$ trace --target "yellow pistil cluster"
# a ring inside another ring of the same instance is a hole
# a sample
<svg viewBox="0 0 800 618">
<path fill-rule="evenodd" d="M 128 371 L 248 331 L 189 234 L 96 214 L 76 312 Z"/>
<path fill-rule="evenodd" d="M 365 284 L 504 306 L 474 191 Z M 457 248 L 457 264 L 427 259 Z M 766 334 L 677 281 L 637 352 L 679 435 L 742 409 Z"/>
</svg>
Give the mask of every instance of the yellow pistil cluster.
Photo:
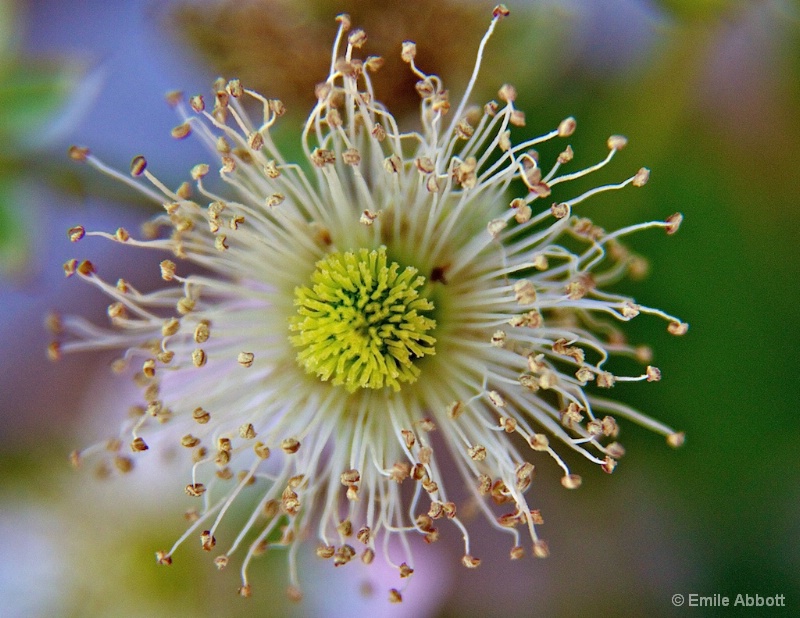
<svg viewBox="0 0 800 618">
<path fill-rule="evenodd" d="M 435 338 L 427 333 L 437 326 L 434 320 L 421 313 L 434 310 L 433 304 L 419 294 L 426 277 L 417 276 L 417 269 L 409 266 L 402 270 L 398 263 L 388 261 L 385 246 L 375 250 L 361 249 L 356 252 L 333 253 L 317 263 L 312 278 L 312 287 L 298 287 L 295 291 L 295 304 L 298 308 L 297 314 L 290 319 L 290 330 L 299 333 L 290 337 L 291 342 L 300 349 L 296 359 L 310 373 L 314 373 L 322 380 L 345 386 L 350 393 L 362 388 L 379 389 L 389 385 L 398 392 L 402 383 L 414 383 L 421 370 L 414 364 L 414 360 L 434 353 Z"/>
</svg>

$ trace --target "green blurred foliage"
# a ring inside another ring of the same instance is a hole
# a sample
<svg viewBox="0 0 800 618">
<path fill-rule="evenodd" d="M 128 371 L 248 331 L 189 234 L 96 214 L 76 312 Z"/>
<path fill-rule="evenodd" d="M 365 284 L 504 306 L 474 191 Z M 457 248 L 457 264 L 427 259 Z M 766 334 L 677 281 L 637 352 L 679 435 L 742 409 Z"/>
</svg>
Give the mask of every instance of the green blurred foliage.
<svg viewBox="0 0 800 618">
<path fill-rule="evenodd" d="M 9 0 L 2 0 L 0 4 L 0 275 L 9 275 L 20 271 L 25 264 L 29 230 L 25 226 L 26 214 L 19 181 L 30 178 L 42 165 L 34 151 L 39 145 L 47 123 L 54 119 L 76 86 L 79 75 L 75 68 L 65 63 L 34 61 L 19 53 L 16 37 L 20 23 L 15 4 Z"/>
</svg>

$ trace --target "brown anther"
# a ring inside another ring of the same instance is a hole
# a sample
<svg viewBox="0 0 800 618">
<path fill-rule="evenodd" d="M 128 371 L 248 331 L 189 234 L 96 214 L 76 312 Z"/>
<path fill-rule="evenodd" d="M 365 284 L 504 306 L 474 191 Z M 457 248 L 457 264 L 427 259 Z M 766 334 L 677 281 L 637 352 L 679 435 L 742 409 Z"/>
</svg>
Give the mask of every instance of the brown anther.
<svg viewBox="0 0 800 618">
<path fill-rule="evenodd" d="M 277 99 L 269 99 L 269 108 L 272 113 L 277 117 L 283 116 L 286 112 L 286 108 L 284 104 L 281 100 Z"/>
<path fill-rule="evenodd" d="M 596 382 L 598 387 L 605 388 L 610 388 L 614 386 L 615 382 L 615 377 L 610 372 L 602 371 L 597 374 L 596 378 Z"/>
<path fill-rule="evenodd" d="M 454 131 L 457 137 L 464 140 L 468 140 L 474 133 L 474 129 L 469 123 L 466 119 L 461 119 L 457 124 Z"/>
<path fill-rule="evenodd" d="M 403 436 L 406 447 L 410 449 L 415 445 L 416 439 L 414 434 L 411 430 L 403 429 L 402 428 L 401 433 L 402 437 Z"/>
<path fill-rule="evenodd" d="M 230 156 L 222 156 L 221 159 L 222 165 L 219 172 L 228 174 L 233 172 L 236 168 L 236 162 L 234 158 Z"/>
<path fill-rule="evenodd" d="M 397 604 L 402 602 L 402 595 L 396 588 L 390 589 L 388 598 L 389 602 Z"/>
<path fill-rule="evenodd" d="M 90 150 L 85 147 L 80 147 L 74 145 L 69 147 L 68 152 L 68 156 L 74 161 L 84 163 L 90 154 Z"/>
<path fill-rule="evenodd" d="M 462 563 L 465 567 L 473 569 L 479 567 L 481 560 L 470 555 L 466 555 L 462 557 Z"/>
<path fill-rule="evenodd" d="M 244 89 L 239 79 L 231 79 L 226 86 L 226 90 L 231 96 L 235 98 L 241 98 L 244 94 Z"/>
<path fill-rule="evenodd" d="M 299 441 L 294 438 L 287 438 L 282 441 L 280 446 L 283 451 L 287 454 L 292 454 L 296 453 L 299 449 L 301 445 Z"/>
<path fill-rule="evenodd" d="M 605 456 L 603 464 L 601 464 L 601 469 L 605 472 L 609 474 L 613 473 L 613 472 L 616 467 L 618 462 L 614 459 L 609 456 Z"/>
<path fill-rule="evenodd" d="M 336 531 L 345 538 L 353 535 L 353 526 L 352 522 L 348 519 L 342 519 L 336 527 Z"/>
<path fill-rule="evenodd" d="M 517 428 L 517 423 L 516 419 L 509 417 L 501 417 L 499 420 L 500 427 L 502 427 L 506 433 L 514 433 Z"/>
<path fill-rule="evenodd" d="M 185 489 L 185 493 L 192 497 L 199 497 L 205 493 L 206 489 L 204 485 L 200 483 L 194 483 L 186 486 Z"/>
<path fill-rule="evenodd" d="M 356 537 L 359 541 L 365 545 L 368 545 L 372 537 L 372 532 L 369 528 L 369 526 L 364 526 L 356 533 Z"/>
<path fill-rule="evenodd" d="M 163 323 L 161 328 L 162 336 L 165 337 L 171 336 L 177 333 L 180 327 L 180 321 L 176 318 L 172 317 L 174 318 L 170 318 Z"/>
<path fill-rule="evenodd" d="M 214 536 L 212 536 L 209 530 L 206 530 L 201 533 L 201 546 L 204 551 L 210 551 L 214 548 L 216 544 L 216 540 Z"/>
<path fill-rule="evenodd" d="M 329 559 L 334 556 L 335 550 L 334 546 L 330 545 L 319 545 L 316 550 L 316 555 L 323 559 Z"/>
<path fill-rule="evenodd" d="M 400 578 L 407 578 L 414 573 L 414 569 L 410 567 L 407 563 L 403 562 L 399 567 Z"/>
<path fill-rule="evenodd" d="M 574 152 L 572 148 L 568 145 L 562 153 L 560 153 L 557 159 L 560 164 L 565 164 L 571 161 L 574 156 Z"/>
<path fill-rule="evenodd" d="M 256 455 L 261 459 L 265 459 L 269 458 L 270 454 L 270 450 L 264 443 L 259 441 L 253 445 L 253 449 Z"/>
<path fill-rule="evenodd" d="M 340 480 L 343 486 L 349 486 L 358 483 L 360 480 L 360 473 L 355 469 L 351 469 L 346 471 L 340 475 Z"/>
<path fill-rule="evenodd" d="M 203 349 L 197 349 L 193 350 L 191 354 L 192 358 L 193 365 L 198 368 L 204 366 L 207 361 L 207 356 Z"/>
<path fill-rule="evenodd" d="M 393 174 L 399 173 L 402 169 L 403 165 L 402 161 L 398 155 L 394 154 L 384 159 L 383 163 L 383 167 L 386 172 Z"/>
<path fill-rule="evenodd" d="M 510 15 L 510 10 L 504 4 L 500 4 L 495 6 L 493 10 L 492 15 L 494 19 L 501 19 Z"/>
<path fill-rule="evenodd" d="M 428 433 L 436 430 L 436 425 L 432 419 L 428 417 L 425 417 L 416 422 L 416 423 L 420 430 Z"/>
<path fill-rule="evenodd" d="M 582 482 L 582 479 L 579 475 L 575 474 L 571 474 L 561 477 L 561 485 L 568 489 L 574 489 L 579 488 Z"/>
<path fill-rule="evenodd" d="M 60 360 L 62 356 L 61 349 L 61 345 L 58 341 L 54 341 L 47 345 L 47 356 L 50 361 L 56 361 Z"/>
<path fill-rule="evenodd" d="M 668 444 L 673 448 L 677 448 L 683 445 L 685 441 L 685 432 L 675 432 L 668 435 L 666 439 Z"/>
<path fill-rule="evenodd" d="M 156 556 L 157 564 L 167 566 L 172 564 L 172 558 L 167 552 L 161 551 L 157 551 Z"/>
<path fill-rule="evenodd" d="M 348 42 L 352 47 L 357 49 L 362 47 L 366 43 L 367 37 L 366 33 L 360 29 L 352 31 L 348 37 Z"/>
<path fill-rule="evenodd" d="M 525 114 L 523 111 L 514 109 L 511 113 L 509 117 L 509 122 L 512 126 L 523 127 L 526 125 Z"/>
<path fill-rule="evenodd" d="M 174 91 L 167 92 L 165 96 L 165 100 L 170 107 L 175 107 L 183 101 L 183 92 L 179 90 L 172 90 Z"/>
<path fill-rule="evenodd" d="M 614 150 L 618 151 L 623 149 L 627 145 L 628 141 L 626 137 L 619 135 L 613 135 L 608 138 L 607 143 L 609 150 Z"/>
<path fill-rule="evenodd" d="M 684 335 L 688 330 L 688 324 L 675 321 L 671 321 L 667 329 L 670 334 L 678 336 Z"/>
<path fill-rule="evenodd" d="M 415 520 L 415 524 L 418 529 L 424 532 L 429 532 L 434 530 L 432 518 L 426 514 L 419 514 Z"/>
<path fill-rule="evenodd" d="M 495 504 L 499 505 L 504 504 L 513 500 L 507 487 L 502 480 L 498 479 L 492 484 L 490 493 Z"/>
<path fill-rule="evenodd" d="M 535 433 L 529 438 L 528 443 L 534 451 L 545 451 L 550 448 L 550 440 L 547 439 L 547 436 L 542 433 Z"/>
<path fill-rule="evenodd" d="M 486 448 L 482 445 L 476 445 L 468 448 L 468 453 L 471 459 L 475 461 L 481 461 L 485 460 L 487 453 Z"/>
<path fill-rule="evenodd" d="M 432 159 L 428 157 L 422 157 L 415 159 L 415 164 L 419 172 L 423 174 L 432 174 L 435 170 L 435 165 Z"/>
<path fill-rule="evenodd" d="M 238 593 L 241 597 L 246 598 L 250 598 L 252 595 L 252 588 L 250 584 L 246 584 L 238 587 Z"/>
<path fill-rule="evenodd" d="M 219 571 L 223 570 L 228 565 L 229 559 L 226 555 L 220 555 L 213 560 L 214 564 Z"/>
<path fill-rule="evenodd" d="M 334 554 L 334 567 L 342 566 L 348 563 L 356 554 L 355 550 L 349 545 L 345 544 L 340 547 Z"/>
<path fill-rule="evenodd" d="M 574 132 L 576 128 L 577 124 L 575 118 L 569 117 L 560 122 L 558 129 L 558 137 L 566 137 L 571 136 Z"/>
<path fill-rule="evenodd" d="M 609 416 L 605 416 L 601 421 L 603 429 L 603 435 L 610 437 L 616 437 L 619 432 L 619 428 L 616 421 L 613 417 Z"/>
<path fill-rule="evenodd" d="M 201 407 L 198 407 L 193 410 L 192 416 L 195 421 L 200 424 L 205 424 L 209 422 L 210 418 L 210 413 L 205 410 Z"/>
<path fill-rule="evenodd" d="M 590 368 L 586 366 L 582 366 L 576 371 L 575 375 L 578 380 L 584 383 L 594 380 L 595 374 Z"/>
<path fill-rule="evenodd" d="M 131 162 L 130 168 L 130 172 L 132 176 L 136 177 L 140 176 L 145 170 L 147 166 L 147 162 L 144 156 L 140 155 L 133 158 Z"/>
<path fill-rule="evenodd" d="M 547 544 L 544 540 L 538 539 L 533 544 L 533 554 L 538 558 L 547 558 L 549 555 L 549 548 Z"/>
<path fill-rule="evenodd" d="M 130 444 L 130 447 L 133 452 L 142 452 L 148 450 L 148 446 L 144 440 L 140 437 L 136 437 Z"/>
<path fill-rule="evenodd" d="M 134 465 L 133 461 L 129 457 L 117 456 L 114 459 L 114 464 L 117 469 L 120 473 L 125 474 L 129 472 L 133 469 Z"/>
<path fill-rule="evenodd" d="M 416 55 L 416 44 L 412 41 L 407 40 L 402 42 L 401 49 L 401 58 L 404 62 L 409 63 L 413 62 Z"/>
<path fill-rule="evenodd" d="M 117 302 L 110 304 L 107 308 L 107 315 L 113 320 L 121 318 L 125 318 L 127 315 L 127 310 L 125 306 L 122 302 Z M 148 377 L 153 377 L 146 372 L 144 374 Z"/>
<path fill-rule="evenodd" d="M 492 238 L 498 238 L 502 231 L 507 227 L 508 223 L 503 219 L 495 219 L 490 221 L 487 225 L 487 230 Z"/>
<path fill-rule="evenodd" d="M 301 505 L 296 492 L 295 492 L 288 487 L 282 492 L 281 501 L 281 509 L 287 514 L 293 516 L 297 514 Z"/>
<path fill-rule="evenodd" d="M 521 374 L 518 379 L 521 386 L 532 392 L 538 391 L 540 387 L 538 378 L 529 374 Z"/>
<path fill-rule="evenodd" d="M 175 139 L 183 139 L 191 134 L 191 126 L 187 121 L 171 129 L 171 136 Z"/>
<path fill-rule="evenodd" d="M 237 357 L 237 362 L 242 366 L 247 368 L 252 366 L 254 359 L 254 354 L 249 352 L 240 352 Z"/>
<path fill-rule="evenodd" d="M 438 492 L 438 485 L 436 482 L 429 479 L 424 479 L 422 482 L 423 489 L 428 493 L 431 494 Z"/>
<path fill-rule="evenodd" d="M 457 419 L 461 414 L 464 411 L 465 407 L 463 403 L 459 401 L 454 401 L 448 406 L 447 413 L 449 418 L 453 419 Z"/>
<path fill-rule="evenodd" d="M 680 213 L 675 213 L 666 218 L 665 223 L 667 224 L 665 228 L 668 235 L 675 234 L 678 230 L 683 219 L 683 215 Z"/>
<path fill-rule="evenodd" d="M 646 374 L 648 382 L 653 382 L 661 380 L 662 375 L 660 370 L 656 367 L 649 365 L 646 368 Z"/>
<path fill-rule="evenodd" d="M 193 336 L 196 343 L 200 344 L 205 343 L 209 339 L 210 333 L 210 322 L 207 320 L 201 320 L 195 328 Z"/>
<path fill-rule="evenodd" d="M 285 195 L 280 193 L 274 193 L 267 197 L 265 204 L 269 208 L 273 208 L 279 206 L 285 199 Z"/>
<path fill-rule="evenodd" d="M 166 281 L 172 281 L 174 278 L 176 270 L 176 265 L 173 261 L 169 260 L 164 260 L 160 263 L 160 267 L 161 275 L 162 279 Z"/>
<path fill-rule="evenodd" d="M 364 210 L 360 217 L 360 223 L 364 225 L 372 225 L 374 221 L 378 218 L 378 213 L 368 210 Z"/>
<path fill-rule="evenodd" d="M 349 148 L 342 153 L 342 160 L 345 164 L 353 166 L 358 166 L 361 161 L 361 156 L 359 151 L 355 148 Z"/>
<path fill-rule="evenodd" d="M 82 239 L 85 235 L 85 228 L 80 225 L 72 227 L 68 229 L 68 236 L 71 242 L 76 242 Z"/>
<path fill-rule="evenodd" d="M 498 96 L 501 101 L 508 103 L 515 101 L 517 97 L 517 92 L 515 87 L 509 84 L 503 84 L 498 92 Z"/>
<path fill-rule="evenodd" d="M 76 259 L 71 259 L 63 264 L 63 269 L 66 277 L 70 277 L 76 273 L 78 262 Z"/>
<path fill-rule="evenodd" d="M 324 167 L 335 162 L 335 155 L 332 151 L 318 148 L 316 148 L 311 154 L 311 162 L 317 167 Z"/>
<path fill-rule="evenodd" d="M 531 280 L 523 279 L 515 282 L 513 289 L 517 303 L 523 305 L 529 305 L 535 303 L 537 297 L 535 288 Z"/>
<path fill-rule="evenodd" d="M 431 447 L 427 446 L 423 447 L 420 447 L 417 454 L 418 459 L 420 464 L 427 465 L 431 463 L 432 457 L 433 452 Z"/>
<path fill-rule="evenodd" d="M 478 490 L 481 495 L 488 495 L 491 491 L 492 487 L 492 483 L 491 478 L 484 474 L 482 474 L 477 478 L 478 484 Z"/>
<path fill-rule="evenodd" d="M 641 167 L 634 176 L 631 184 L 635 187 L 641 187 L 647 184 L 650 176 L 650 172 L 649 168 Z"/>
<path fill-rule="evenodd" d="M 517 466 L 515 472 L 516 486 L 519 491 L 524 492 L 530 485 L 534 475 L 535 469 L 534 465 L 529 462 L 523 462 Z"/>
<path fill-rule="evenodd" d="M 188 448 L 192 448 L 200 444 L 201 440 L 191 434 L 186 434 L 181 438 L 180 442 L 182 446 Z"/>
<path fill-rule="evenodd" d="M 371 132 L 372 137 L 376 139 L 379 142 L 383 142 L 386 137 L 386 131 L 382 125 L 375 125 Z"/>
<path fill-rule="evenodd" d="M 551 207 L 551 215 L 557 219 L 562 219 L 568 216 L 570 212 L 570 208 L 568 204 L 564 203 L 554 203 Z"/>
<path fill-rule="evenodd" d="M 191 107 L 196 113 L 200 113 L 205 110 L 205 105 L 203 97 L 200 95 L 195 95 L 190 98 L 189 102 Z"/>
<path fill-rule="evenodd" d="M 252 423 L 248 423 L 240 426 L 238 432 L 240 437 L 247 440 L 255 438 L 257 434 Z"/>
<path fill-rule="evenodd" d="M 77 266 L 76 270 L 80 275 L 88 276 L 96 272 L 94 265 L 88 260 L 82 260 Z"/>
<path fill-rule="evenodd" d="M 407 462 L 396 462 L 393 466 L 389 471 L 389 478 L 399 483 L 403 482 L 407 478 L 408 478 L 411 472 L 411 465 Z"/>
<path fill-rule="evenodd" d="M 156 363 L 155 359 L 148 359 L 143 362 L 142 371 L 145 376 L 149 378 L 154 377 L 155 373 L 155 363 Z"/>
<path fill-rule="evenodd" d="M 416 481 L 421 481 L 428 478 L 427 472 L 424 465 L 419 463 L 414 465 L 411 469 L 410 477 Z"/>
<path fill-rule="evenodd" d="M 604 447 L 609 456 L 615 459 L 619 459 L 625 455 L 625 449 L 619 442 L 613 442 Z"/>
</svg>

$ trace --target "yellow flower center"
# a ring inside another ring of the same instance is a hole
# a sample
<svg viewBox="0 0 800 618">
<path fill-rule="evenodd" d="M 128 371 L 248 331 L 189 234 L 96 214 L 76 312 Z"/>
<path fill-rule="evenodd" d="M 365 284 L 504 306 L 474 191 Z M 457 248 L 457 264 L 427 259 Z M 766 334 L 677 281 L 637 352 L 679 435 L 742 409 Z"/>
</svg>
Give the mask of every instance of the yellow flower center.
<svg viewBox="0 0 800 618">
<path fill-rule="evenodd" d="M 412 361 L 434 353 L 435 338 L 427 333 L 437 326 L 434 320 L 421 313 L 433 311 L 434 305 L 419 293 L 426 280 L 411 266 L 401 271 L 401 265 L 388 261 L 385 246 L 376 250 L 360 249 L 356 252 L 334 253 L 319 261 L 311 278 L 313 286 L 295 288 L 296 315 L 290 317 L 291 342 L 300 349 L 296 359 L 310 373 L 314 373 L 322 380 L 345 386 L 350 393 L 360 388 L 378 389 L 388 386 L 399 392 L 401 383 L 414 383 L 421 371 Z"/>
</svg>

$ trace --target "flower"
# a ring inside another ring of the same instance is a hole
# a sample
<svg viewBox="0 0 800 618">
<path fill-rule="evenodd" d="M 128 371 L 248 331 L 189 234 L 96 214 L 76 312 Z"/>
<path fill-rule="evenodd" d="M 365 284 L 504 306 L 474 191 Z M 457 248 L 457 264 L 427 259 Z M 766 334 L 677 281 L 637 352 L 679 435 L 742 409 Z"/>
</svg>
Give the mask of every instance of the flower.
<svg viewBox="0 0 800 618">
<path fill-rule="evenodd" d="M 650 172 L 643 168 L 626 180 L 540 207 L 561 185 L 605 166 L 627 141 L 612 135 L 606 159 L 578 171 L 562 172 L 575 155 L 568 145 L 550 166 L 541 166 L 534 145 L 572 135 L 576 122 L 569 117 L 543 136 L 514 144 L 511 130 L 526 123 L 509 84 L 481 109 L 467 107 L 486 43 L 507 9 L 499 5 L 481 42 L 469 86 L 454 110 L 439 77 L 424 73 L 416 64 L 414 43 L 404 42 L 401 55 L 416 76 L 421 105 L 419 132 L 402 132 L 390 112 L 376 100 L 369 79 L 381 59 L 356 57 L 367 38 L 341 14 L 328 77 L 316 88 L 317 102 L 302 130 L 303 164 L 286 161 L 270 135 L 284 105 L 245 88 L 238 80 L 217 81 L 213 109 L 200 97 L 168 96 L 184 120 L 172 133 L 178 139 L 194 133 L 217 154 L 222 189 L 212 190 L 210 164 L 192 167 L 192 182 L 172 192 L 151 173 L 143 156 L 133 158 L 130 179 L 106 167 L 85 148 L 72 147 L 71 156 L 133 185 L 164 207 L 165 213 L 146 225 L 146 240 L 135 240 L 125 229 L 110 233 L 70 229 L 71 240 L 98 235 L 124 244 L 172 252 L 179 261 L 160 261 L 161 278 L 172 285 L 145 294 L 123 280 L 112 286 L 86 261 L 67 262 L 64 269 L 109 294 L 110 330 L 71 316 L 54 324 L 63 336 L 49 348 L 52 356 L 87 349 L 122 349 L 114 370 L 134 372 L 144 399 L 118 437 L 75 454 L 74 461 L 103 453 L 123 472 L 162 438 L 180 442 L 194 462 L 186 493 L 200 504 L 184 537 L 156 558 L 167 565 L 183 540 L 195 535 L 221 569 L 243 552 L 241 595 L 251 595 L 247 564 L 269 546 L 288 546 L 290 596 L 301 595 L 295 557 L 305 539 L 317 537 L 317 555 L 341 566 L 357 558 L 369 564 L 380 552 L 404 581 L 414 572 L 409 536 L 419 534 L 430 544 L 451 524 L 464 538 L 464 566 L 479 566 L 458 508 L 478 507 L 495 527 L 510 535 L 511 559 L 523 557 L 526 534 L 536 557 L 547 557 L 549 548 L 536 532 L 543 516 L 529 504 L 528 490 L 543 453 L 563 469 L 563 486 L 574 489 L 582 483 L 555 451 L 560 442 L 611 473 L 623 453 L 615 417 L 627 418 L 665 435 L 673 447 L 682 443 L 682 434 L 595 391 L 621 381 L 658 381 L 661 371 L 649 365 L 638 376 L 615 375 L 605 364 L 618 354 L 649 362 L 649 351 L 629 345 L 615 325 L 643 313 L 663 318 L 674 335 L 688 328 L 674 317 L 602 289 L 643 264 L 620 243 L 621 236 L 649 227 L 676 232 L 681 215 L 607 232 L 572 211 L 595 193 L 645 185 Z M 476 502 L 456 505 L 442 472 L 448 460 L 456 464 Z M 222 525 L 232 504 L 256 492 L 258 502 L 236 536 Z M 264 112 L 257 123 L 245 108 L 254 101 Z M 402 600 L 402 585 L 388 592 L 391 601 Z"/>
</svg>

